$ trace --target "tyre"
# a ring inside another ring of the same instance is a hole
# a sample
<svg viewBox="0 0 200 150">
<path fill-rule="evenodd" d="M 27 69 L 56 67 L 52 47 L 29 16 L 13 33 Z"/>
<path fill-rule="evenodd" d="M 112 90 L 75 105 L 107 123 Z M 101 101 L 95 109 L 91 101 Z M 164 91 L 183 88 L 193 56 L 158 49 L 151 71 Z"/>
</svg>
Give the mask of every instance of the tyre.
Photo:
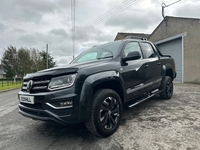
<svg viewBox="0 0 200 150">
<path fill-rule="evenodd" d="M 114 91 L 110 89 L 102 89 L 98 91 L 93 95 L 92 111 L 91 109 L 90 119 L 85 123 L 85 124 L 88 130 L 92 133 L 98 136 L 107 137 L 113 134 L 118 128 L 121 121 L 123 109 L 121 100 L 118 94 Z"/>
<path fill-rule="evenodd" d="M 160 97 L 163 99 L 169 100 L 169 98 L 170 100 L 173 94 L 173 85 L 172 78 L 168 76 L 166 76 L 162 84 L 161 88 L 162 92 L 160 93 Z"/>
</svg>

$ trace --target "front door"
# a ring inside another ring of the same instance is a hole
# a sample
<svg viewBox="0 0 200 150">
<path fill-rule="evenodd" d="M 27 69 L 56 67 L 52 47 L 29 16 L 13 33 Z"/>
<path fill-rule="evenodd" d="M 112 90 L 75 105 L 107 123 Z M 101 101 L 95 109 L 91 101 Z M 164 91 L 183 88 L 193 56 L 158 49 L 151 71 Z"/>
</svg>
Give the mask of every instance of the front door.
<svg viewBox="0 0 200 150">
<path fill-rule="evenodd" d="M 148 62 L 144 57 L 139 44 L 138 42 L 127 42 L 125 46 L 123 52 L 123 56 L 121 57 L 127 57 L 128 53 L 132 51 L 137 51 L 140 53 L 141 57 L 140 59 L 136 60 L 125 61 L 127 62 L 123 64 L 122 65 L 123 70 L 122 75 L 125 85 L 127 96 L 127 100 L 130 100 L 138 95 L 142 94 L 143 90 L 142 88 L 144 84 L 144 83 L 147 79 L 148 72 L 148 68 L 146 62 Z"/>
</svg>

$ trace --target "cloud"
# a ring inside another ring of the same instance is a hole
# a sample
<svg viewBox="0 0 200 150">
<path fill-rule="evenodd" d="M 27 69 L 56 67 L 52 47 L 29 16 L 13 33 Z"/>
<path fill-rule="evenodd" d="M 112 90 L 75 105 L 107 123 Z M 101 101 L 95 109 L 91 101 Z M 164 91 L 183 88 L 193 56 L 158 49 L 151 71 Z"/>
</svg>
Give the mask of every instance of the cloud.
<svg viewBox="0 0 200 150">
<path fill-rule="evenodd" d="M 25 33 L 27 32 L 23 29 L 17 28 L 13 28 L 13 30 L 12 28 L 10 32 L 18 33 L 23 34 L 21 33 Z"/>
<path fill-rule="evenodd" d="M 57 43 L 62 43 L 62 41 L 69 40 L 70 36 L 64 29 L 53 29 L 48 32 L 40 33 L 42 32 L 37 32 L 29 34 L 22 35 L 19 39 L 22 43 L 26 43 L 31 45 L 33 44 L 42 43 L 40 42 L 45 43 L 50 43 L 48 44 Z"/>
<path fill-rule="evenodd" d="M 64 38 L 68 37 L 70 35 L 63 29 L 51 29 L 53 30 L 49 31 L 49 33 L 57 36 L 60 36 Z"/>
<path fill-rule="evenodd" d="M 60 57 L 57 56 L 53 58 L 55 59 L 53 60 L 55 60 L 58 65 L 59 63 L 59 66 L 61 66 L 69 64 L 69 61 L 70 63 L 73 59 L 73 57 L 71 56 L 58 56 Z"/>
<path fill-rule="evenodd" d="M 177 8 L 172 11 L 172 13 L 176 15 L 176 16 L 189 17 L 196 18 L 200 18 L 199 10 L 200 6 L 200 1 L 196 1 L 196 0 L 194 1 L 190 0 L 192 1 L 187 1 L 181 5 L 178 5 Z"/>
<path fill-rule="evenodd" d="M 25 22 L 27 22 L 31 21 L 37 23 L 41 20 L 43 15 L 46 14 L 50 13 L 54 13 L 56 9 L 56 5 L 50 1 L 48 0 L 18 0 L 14 0 L 12 4 L 14 7 L 14 14 L 12 16 L 16 19 L 21 20 Z"/>
<path fill-rule="evenodd" d="M 72 48 L 71 47 L 71 43 L 63 42 L 59 43 L 61 44 L 52 44 L 50 45 L 50 49 L 51 53 L 55 56 L 55 55 L 60 56 L 72 56 L 73 54 Z"/>
<path fill-rule="evenodd" d="M 24 35 L 19 38 L 19 41 L 22 43 L 26 43 L 28 45 L 33 46 L 31 45 L 36 45 L 38 43 L 42 41 L 44 42 L 48 40 L 44 34 L 40 33 L 33 33 L 35 34 L 30 34 Z"/>
<path fill-rule="evenodd" d="M 111 36 L 102 30 L 99 29 L 92 26 L 89 26 L 85 28 L 84 27 L 82 28 L 77 27 L 76 36 L 76 40 L 79 42 L 96 41 L 100 41 L 103 42 L 108 41 L 108 38 L 109 40 Z"/>
<path fill-rule="evenodd" d="M 7 28 L 4 24 L 0 23 L 0 32 L 5 30 Z"/>
<path fill-rule="evenodd" d="M 129 11 L 131 10 L 127 11 L 125 11 L 114 17 L 109 19 L 105 24 L 106 26 L 115 27 L 120 27 L 124 30 L 130 30 L 130 28 L 133 32 L 137 32 L 138 30 L 146 32 L 144 31 L 147 31 L 153 25 L 157 24 L 161 17 L 160 18 L 160 14 L 158 15 L 155 11 L 151 10 L 148 11 L 138 10 Z"/>
<path fill-rule="evenodd" d="M 49 45 L 49 49 L 50 53 L 56 60 L 58 64 L 65 64 L 66 62 L 71 60 L 73 54 L 72 45 L 71 18 L 71 0 L 1 0 L 0 11 L 0 53 L 10 44 L 18 48 L 22 47 L 33 48 L 40 50 L 45 50 L 47 42 Z M 97 1 L 91 0 L 80 0 L 76 2 L 76 30 L 75 55 L 82 49 L 88 48 L 103 43 L 113 41 L 118 32 L 136 32 L 151 33 L 162 20 L 161 11 L 161 3 L 171 4 L 175 0 L 139 0 L 135 3 L 123 11 L 121 11 L 116 15 L 101 19 L 97 24 L 93 21 L 100 17 L 114 8 L 121 6 L 122 3 L 128 3 L 124 0 L 101 0 Z M 200 18 L 200 15 L 198 11 L 200 6 L 200 1 L 192 0 L 181 1 L 169 7 L 165 8 L 165 14 L 169 16 L 174 16 L 193 17 Z"/>
<path fill-rule="evenodd" d="M 18 21 L 29 22 L 39 23 L 44 15 L 47 14 L 53 14 L 53 13 L 61 11 L 66 10 L 68 11 L 70 8 L 70 1 L 60 0 L 17 0 L 11 0 L 7 1 L 1 1 L 0 10 L 0 18 L 5 19 L 8 21 L 12 22 L 15 21 L 20 22 Z M 61 4 L 65 4 L 66 5 L 61 5 Z"/>
<path fill-rule="evenodd" d="M 107 1 L 101 1 L 103 0 L 98 1 L 92 0 L 87 0 L 87 2 L 84 0 L 78 0 L 80 1 L 76 1 L 76 25 L 78 26 L 82 26 L 90 24 L 94 20 L 105 13 L 106 11 L 110 9 L 111 6 L 112 8 L 114 4 L 117 4 L 116 0 L 115 3 L 114 3 L 108 7 L 107 5 Z"/>
<path fill-rule="evenodd" d="M 52 1 L 48 0 L 41 0 L 43 1 L 39 0 L 14 0 L 13 2 L 13 6 L 14 5 L 20 8 L 22 12 L 27 10 L 28 9 L 35 10 L 36 14 L 37 12 L 41 13 L 45 12 L 52 13 L 54 11 L 55 11 L 56 6 Z"/>
</svg>

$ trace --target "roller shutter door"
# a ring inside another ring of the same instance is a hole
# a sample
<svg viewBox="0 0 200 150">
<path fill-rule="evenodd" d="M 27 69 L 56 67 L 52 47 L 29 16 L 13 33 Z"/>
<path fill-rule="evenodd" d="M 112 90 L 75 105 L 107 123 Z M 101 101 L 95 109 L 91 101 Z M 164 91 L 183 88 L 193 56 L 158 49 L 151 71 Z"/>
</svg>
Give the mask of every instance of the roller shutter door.
<svg viewBox="0 0 200 150">
<path fill-rule="evenodd" d="M 161 43 L 158 44 L 158 46 L 162 54 L 166 54 L 171 55 L 174 59 L 176 67 L 177 76 L 175 80 L 176 81 L 183 82 L 183 65 L 182 60 L 183 56 L 182 51 L 182 38 L 177 38 L 179 39 L 175 39 L 167 42 Z"/>
</svg>

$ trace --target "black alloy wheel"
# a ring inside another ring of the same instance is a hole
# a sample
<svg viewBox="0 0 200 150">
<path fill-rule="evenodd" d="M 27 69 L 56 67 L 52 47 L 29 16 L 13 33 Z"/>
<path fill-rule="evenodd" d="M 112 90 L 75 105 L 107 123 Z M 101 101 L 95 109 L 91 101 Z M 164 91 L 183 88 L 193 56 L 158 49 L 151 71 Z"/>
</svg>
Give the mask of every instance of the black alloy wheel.
<svg viewBox="0 0 200 150">
<path fill-rule="evenodd" d="M 120 107 L 118 102 L 117 101 L 114 97 L 107 97 L 103 102 L 101 106 L 100 112 L 99 113 L 99 117 L 102 127 L 104 127 L 106 129 L 111 129 L 115 128 L 115 127 L 117 124 L 119 120 L 120 114 L 120 110 L 119 106 Z"/>
<path fill-rule="evenodd" d="M 167 92 L 166 90 L 168 97 L 172 97 L 173 91 L 173 84 L 171 79 L 170 78 L 167 82 L 167 90 L 166 88 Z"/>
<path fill-rule="evenodd" d="M 90 116 L 90 118 L 85 124 L 88 130 L 92 133 L 98 136 L 106 137 L 112 135 L 118 128 L 121 121 L 122 116 L 123 108 L 121 101 L 121 99 L 117 93 L 114 90 L 110 89 L 102 89 L 95 92 L 95 94 L 93 96 L 93 101 L 92 108 Z"/>
<path fill-rule="evenodd" d="M 162 84 L 162 86 L 160 90 L 162 90 L 161 94 L 160 92 L 160 97 L 167 100 L 171 99 L 171 98 L 173 94 L 173 85 L 172 78 L 168 76 L 166 76 Z"/>
</svg>

